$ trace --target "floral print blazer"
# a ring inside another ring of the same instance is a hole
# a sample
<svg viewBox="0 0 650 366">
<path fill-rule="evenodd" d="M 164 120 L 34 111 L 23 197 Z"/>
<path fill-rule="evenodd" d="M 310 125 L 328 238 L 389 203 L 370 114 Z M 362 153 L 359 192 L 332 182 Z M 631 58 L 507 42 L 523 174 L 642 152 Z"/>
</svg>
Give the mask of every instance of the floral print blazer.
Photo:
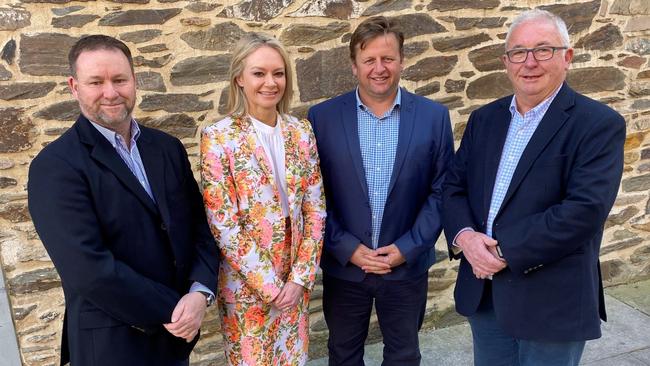
<svg viewBox="0 0 650 366">
<path fill-rule="evenodd" d="M 326 212 L 318 155 L 314 137 L 309 121 L 282 115 L 282 134 L 284 138 L 287 192 L 291 225 L 291 263 L 287 264 L 283 256 L 286 221 L 282 214 L 280 196 L 269 160 L 262 146 L 259 142 L 249 116 L 226 118 L 205 128 L 201 137 L 201 170 L 204 202 L 210 227 L 223 255 L 219 277 L 219 299 L 225 302 L 256 302 L 271 303 L 288 280 L 312 290 L 321 252 Z"/>
</svg>

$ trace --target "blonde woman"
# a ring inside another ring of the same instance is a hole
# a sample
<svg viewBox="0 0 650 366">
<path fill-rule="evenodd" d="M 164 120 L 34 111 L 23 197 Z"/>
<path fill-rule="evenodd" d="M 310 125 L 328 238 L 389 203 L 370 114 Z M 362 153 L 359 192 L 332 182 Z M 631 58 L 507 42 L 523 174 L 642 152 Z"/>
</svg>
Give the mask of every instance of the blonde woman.
<svg viewBox="0 0 650 366">
<path fill-rule="evenodd" d="M 203 195 L 209 222 L 222 254 L 219 278 L 218 297 L 227 360 L 230 365 L 303 365 L 307 362 L 309 318 L 308 306 L 322 247 L 325 213 L 322 183 L 315 140 L 308 121 L 297 119 L 287 114 L 292 93 L 292 72 L 287 53 L 277 40 L 262 34 L 253 34 L 236 45 L 230 66 L 229 116 L 205 128 L 202 132 L 201 142 Z"/>
</svg>

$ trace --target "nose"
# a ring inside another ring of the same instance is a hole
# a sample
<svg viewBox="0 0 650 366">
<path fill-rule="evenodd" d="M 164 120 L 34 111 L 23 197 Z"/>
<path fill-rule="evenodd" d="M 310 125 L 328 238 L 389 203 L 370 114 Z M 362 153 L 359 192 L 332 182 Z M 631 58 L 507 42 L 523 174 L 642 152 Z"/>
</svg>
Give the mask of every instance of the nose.
<svg viewBox="0 0 650 366">
<path fill-rule="evenodd" d="M 386 68 L 382 60 L 380 58 L 375 64 L 374 70 L 376 73 L 380 73 L 384 71 Z"/>
<path fill-rule="evenodd" d="M 109 99 L 113 99 L 118 97 L 119 95 L 113 83 L 108 82 L 104 84 L 103 90 L 103 94 L 104 98 Z"/>
<path fill-rule="evenodd" d="M 276 85 L 276 81 L 273 76 L 274 75 L 270 74 L 271 73 L 267 74 L 264 81 L 265 85 L 270 86 L 274 86 Z"/>
<path fill-rule="evenodd" d="M 527 56 L 524 63 L 526 67 L 534 67 L 538 65 L 538 61 L 535 58 L 532 50 L 530 50 L 527 52 Z"/>
</svg>

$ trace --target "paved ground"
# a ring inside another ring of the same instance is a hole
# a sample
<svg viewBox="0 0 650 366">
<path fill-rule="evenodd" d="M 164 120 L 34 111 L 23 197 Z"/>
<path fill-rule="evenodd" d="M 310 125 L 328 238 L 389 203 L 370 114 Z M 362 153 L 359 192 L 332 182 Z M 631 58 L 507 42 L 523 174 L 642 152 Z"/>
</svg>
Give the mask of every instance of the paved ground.
<svg viewBox="0 0 650 366">
<path fill-rule="evenodd" d="M 609 321 L 602 326 L 603 337 L 597 340 L 588 342 L 582 360 L 582 365 L 595 366 L 637 366 L 650 365 L 650 280 L 632 284 L 619 286 L 606 289 L 606 303 Z M 423 359 L 422 366 L 452 366 L 472 365 L 472 346 L 469 326 L 465 323 L 456 326 L 421 333 L 420 340 Z M 374 344 L 366 346 L 365 362 L 367 366 L 379 366 L 381 361 L 382 344 Z M 308 362 L 308 366 L 327 366 L 327 357 Z"/>
<path fill-rule="evenodd" d="M 0 366 L 11 366 L 20 365 L 20 359 L 18 354 L 17 341 L 11 317 L 11 311 L 8 302 L 8 297 L 6 293 L 5 286 L 2 270 L 0 270 Z"/>
</svg>

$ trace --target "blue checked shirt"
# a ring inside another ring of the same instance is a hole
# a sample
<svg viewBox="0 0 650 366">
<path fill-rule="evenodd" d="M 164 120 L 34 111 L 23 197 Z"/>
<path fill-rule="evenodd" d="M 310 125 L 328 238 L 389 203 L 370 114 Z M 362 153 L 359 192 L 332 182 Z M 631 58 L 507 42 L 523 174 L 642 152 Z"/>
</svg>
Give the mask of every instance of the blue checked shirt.
<svg viewBox="0 0 650 366">
<path fill-rule="evenodd" d="M 520 158 L 537 127 L 560 89 L 559 87 L 551 96 L 529 111 L 522 115 L 517 111 L 516 104 L 516 97 L 513 96 L 509 109 L 512 116 L 502 153 L 493 190 L 486 228 L 486 234 L 491 237 L 494 220 L 500 208 Z"/>
<path fill-rule="evenodd" d="M 365 173 L 372 216 L 372 247 L 377 249 L 383 216 L 384 208 L 388 194 L 388 190 L 396 153 L 399 131 L 399 125 L 400 119 L 399 108 L 401 100 L 401 92 L 399 88 L 392 107 L 381 117 L 375 116 L 368 107 L 362 103 L 357 88 L 357 110 L 358 130 L 361 152 Z"/>
<path fill-rule="evenodd" d="M 155 201 L 137 145 L 137 141 L 141 133 L 138 125 L 133 119 L 131 122 L 131 133 L 130 150 L 126 145 L 124 138 L 115 132 L 100 125 L 94 122 L 90 121 L 93 126 L 105 137 L 138 180 L 152 200 Z M 214 295 L 211 290 L 202 284 L 196 281 L 191 285 L 190 292 L 206 292 Z"/>
</svg>

